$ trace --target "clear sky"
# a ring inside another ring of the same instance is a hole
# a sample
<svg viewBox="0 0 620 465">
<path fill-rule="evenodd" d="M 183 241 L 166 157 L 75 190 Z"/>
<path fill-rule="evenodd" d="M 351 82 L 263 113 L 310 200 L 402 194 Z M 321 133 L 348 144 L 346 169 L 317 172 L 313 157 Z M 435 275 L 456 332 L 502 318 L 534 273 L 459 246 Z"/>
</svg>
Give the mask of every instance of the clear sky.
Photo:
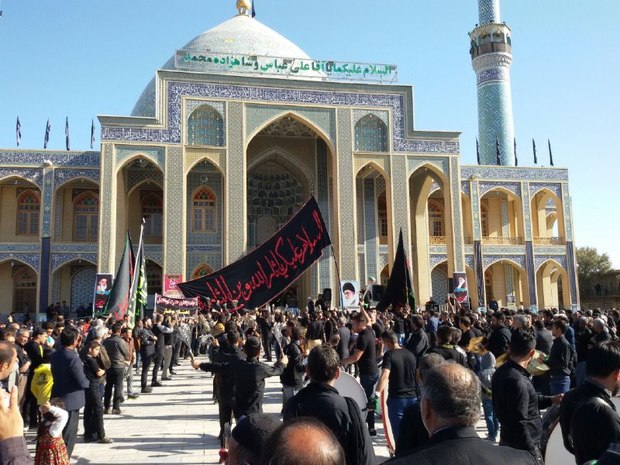
<svg viewBox="0 0 620 465">
<path fill-rule="evenodd" d="M 236 14 L 235 0 L 0 0 L 4 15 L 0 22 L 0 148 L 15 148 L 15 122 L 18 114 L 22 124 L 22 148 L 42 149 L 46 118 L 52 123 L 50 149 L 64 149 L 65 116 L 70 120 L 72 149 L 89 149 L 91 119 L 99 115 L 128 115 L 148 81 L 162 64 L 189 40 Z M 620 73 L 618 21 L 620 17 L 619 0 L 502 0 L 502 18 L 512 29 L 514 63 L 512 70 L 513 107 L 520 165 L 532 165 L 531 138 L 536 139 L 540 164 L 548 165 L 546 142 L 550 138 L 556 167 L 569 167 L 577 246 L 594 246 L 609 254 L 615 267 L 620 267 L 620 209 L 618 205 L 620 178 L 620 93 L 618 79 Z M 468 35 L 478 21 L 477 0 L 360 0 L 353 2 L 338 0 L 256 0 L 257 19 L 284 35 L 316 59 L 386 63 L 399 65 L 399 84 L 414 85 L 415 123 L 416 129 L 461 131 L 462 164 L 475 164 L 477 121 L 475 76 L 471 67 Z"/>
</svg>

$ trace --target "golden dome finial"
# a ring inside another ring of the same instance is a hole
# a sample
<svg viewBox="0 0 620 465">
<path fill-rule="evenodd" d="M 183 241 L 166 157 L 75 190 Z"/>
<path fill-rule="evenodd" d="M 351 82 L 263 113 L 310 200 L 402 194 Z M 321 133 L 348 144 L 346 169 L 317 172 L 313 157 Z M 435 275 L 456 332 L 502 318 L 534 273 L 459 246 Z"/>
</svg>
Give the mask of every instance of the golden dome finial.
<svg viewBox="0 0 620 465">
<path fill-rule="evenodd" d="M 251 4 L 251 0 L 237 0 L 236 5 L 240 15 L 250 16 L 251 14 L 251 10 L 252 6 Z"/>
</svg>

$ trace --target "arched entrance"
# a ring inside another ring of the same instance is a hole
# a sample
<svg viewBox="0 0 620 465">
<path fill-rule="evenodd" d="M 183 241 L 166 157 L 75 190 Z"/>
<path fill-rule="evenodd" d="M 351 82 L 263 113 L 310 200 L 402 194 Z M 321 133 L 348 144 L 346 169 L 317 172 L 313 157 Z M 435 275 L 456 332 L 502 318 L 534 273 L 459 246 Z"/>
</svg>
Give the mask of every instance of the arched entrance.
<svg viewBox="0 0 620 465">
<path fill-rule="evenodd" d="M 487 303 L 494 299 L 497 301 L 500 307 L 516 308 L 522 305 L 527 308 L 530 305 L 527 275 L 523 268 L 510 260 L 500 260 L 489 265 L 485 270 L 485 288 Z"/>
<path fill-rule="evenodd" d="M 564 245 L 566 240 L 562 203 L 558 196 L 545 188 L 537 193 L 532 199 L 532 206 L 531 210 L 532 224 L 534 239 L 534 243 L 538 245 Z"/>
<path fill-rule="evenodd" d="M 65 263 L 52 271 L 52 302 L 59 302 L 66 301 L 70 312 L 75 314 L 79 306 L 88 307 L 89 313 L 92 308 L 88 304 L 92 304 L 95 284 L 96 280 L 96 268 L 95 264 L 89 262 L 78 258 L 78 259 Z"/>
<path fill-rule="evenodd" d="M 251 250 L 269 238 L 291 218 L 303 205 L 311 195 L 315 195 L 323 214 L 327 226 L 330 230 L 333 212 L 330 186 L 332 182 L 333 173 L 332 158 L 326 140 L 313 125 L 296 114 L 287 113 L 268 123 L 253 136 L 247 147 L 247 248 Z M 288 291 L 298 296 L 308 296 L 317 295 L 322 289 L 334 287 L 331 258 L 329 253 L 325 253 L 320 262 L 312 266 Z"/>
<path fill-rule="evenodd" d="M 554 260 L 546 260 L 538 269 L 536 274 L 538 306 L 541 308 L 554 308 L 563 309 L 570 305 L 570 297 L 567 272 L 559 263 Z"/>
<path fill-rule="evenodd" d="M 522 245 L 524 242 L 524 225 L 521 199 L 511 192 L 501 188 L 495 188 L 484 194 L 481 199 L 481 218 L 482 240 L 483 244 L 494 245 Z"/>
<path fill-rule="evenodd" d="M 447 297 L 450 292 L 449 285 L 447 262 L 443 262 L 433 268 L 431 275 L 432 289 L 432 296 L 435 302 L 441 304 L 445 303 Z"/>
<path fill-rule="evenodd" d="M 80 308 L 87 310 L 87 314 L 90 315 L 92 310 L 94 287 L 96 279 L 96 266 L 85 266 L 74 273 L 71 282 L 71 295 L 69 305 L 72 312 L 76 312 L 78 317 L 82 316 L 78 310 Z"/>
<path fill-rule="evenodd" d="M 37 307 L 37 284 L 38 279 L 37 274 L 30 266 L 15 262 L 11 262 L 12 282 L 13 287 L 11 311 L 27 314 L 35 312 Z"/>
<path fill-rule="evenodd" d="M 445 247 L 445 252 L 448 258 L 445 272 L 446 276 L 454 271 L 451 267 L 453 252 L 453 241 L 451 235 L 452 227 L 451 220 L 452 216 L 449 209 L 450 201 L 450 194 L 447 180 L 443 174 L 433 166 L 429 165 L 418 169 L 409 177 L 410 221 L 412 232 L 412 262 L 415 298 L 417 302 L 427 302 L 431 296 L 444 300 L 446 295 L 436 296 L 433 287 L 432 269 L 429 250 L 431 246 Z"/>
</svg>

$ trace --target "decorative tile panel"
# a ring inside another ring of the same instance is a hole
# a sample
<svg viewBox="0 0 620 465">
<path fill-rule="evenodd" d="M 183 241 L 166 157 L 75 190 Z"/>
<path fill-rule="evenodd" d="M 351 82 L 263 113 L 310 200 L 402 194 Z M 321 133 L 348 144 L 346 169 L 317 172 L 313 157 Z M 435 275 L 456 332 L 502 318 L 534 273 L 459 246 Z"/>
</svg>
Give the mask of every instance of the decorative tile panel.
<svg viewBox="0 0 620 465">
<path fill-rule="evenodd" d="M 536 273 L 544 263 L 550 260 L 557 262 L 566 272 L 567 268 L 567 259 L 565 255 L 535 255 L 534 262 L 535 260 L 535 267 Z"/>
<path fill-rule="evenodd" d="M 561 183 L 539 183 L 531 182 L 529 185 L 529 193 L 532 198 L 541 190 L 546 189 L 552 192 L 560 199 L 562 198 L 561 187 Z"/>
<path fill-rule="evenodd" d="M 41 237 L 45 238 L 51 236 L 51 220 L 53 208 L 54 178 L 54 170 L 50 168 L 45 168 L 43 172 L 42 207 L 42 224 Z"/>
<path fill-rule="evenodd" d="M 124 146 L 116 146 L 116 162 L 117 166 L 121 166 L 129 159 L 137 155 L 141 155 L 146 157 L 153 163 L 158 166 L 160 170 L 164 170 L 164 147 Z"/>
<path fill-rule="evenodd" d="M 531 213 L 531 198 L 532 186 L 527 183 L 523 183 L 522 201 L 522 205 L 524 217 L 525 241 L 532 241 L 533 231 L 533 227 Z"/>
<path fill-rule="evenodd" d="M 79 253 L 51 253 L 51 268 L 52 272 L 56 271 L 64 265 L 77 260 L 82 260 L 91 264 L 96 265 L 97 261 L 97 253 Z"/>
<path fill-rule="evenodd" d="M 112 144 L 104 144 L 101 158 L 101 192 L 105 192 L 109 194 L 100 196 L 100 213 L 99 242 L 100 246 L 98 260 L 99 258 L 98 268 L 99 272 L 103 272 L 115 273 L 114 264 L 114 248 L 113 241 L 116 235 L 113 226 L 113 221 L 111 212 L 116 211 L 116 204 L 117 198 L 115 178 L 114 152 Z"/>
<path fill-rule="evenodd" d="M 377 231 L 376 200 L 375 183 L 373 178 L 366 178 L 364 181 L 364 216 L 365 222 L 364 226 L 366 251 L 366 272 L 359 276 L 360 282 L 364 281 L 366 276 L 377 276 Z"/>
<path fill-rule="evenodd" d="M 21 262 L 26 264 L 33 268 L 33 269 L 37 274 L 38 277 L 39 270 L 40 254 L 38 253 L 0 253 L 0 263 L 6 261 L 10 261 Z"/>
<path fill-rule="evenodd" d="M 329 157 L 326 144 L 321 138 L 316 141 L 317 147 L 317 161 L 316 172 L 317 186 L 317 202 L 330 236 L 334 238 L 331 218 L 332 202 L 332 198 L 329 186 L 330 182 L 329 164 Z M 325 249 L 319 261 L 319 289 L 329 288 L 332 284 L 332 270 L 333 262 L 332 247 Z"/>
<path fill-rule="evenodd" d="M 340 258 L 339 262 L 341 279 L 355 279 L 356 275 L 355 232 L 355 212 L 351 202 L 354 197 L 353 150 L 353 140 L 351 120 L 352 114 L 351 110 L 339 109 L 337 114 L 338 122 L 338 169 L 337 180 L 338 184 L 339 234 L 339 252 Z"/>
<path fill-rule="evenodd" d="M 54 181 L 55 189 L 62 187 L 62 185 L 77 179 L 87 179 L 99 184 L 100 176 L 99 167 L 96 169 L 54 169 Z"/>
<path fill-rule="evenodd" d="M 484 270 L 488 269 L 492 265 L 503 260 L 509 261 L 515 263 L 524 270 L 526 269 L 526 259 L 525 255 L 486 255 L 486 253 L 483 257 L 483 262 Z"/>
<path fill-rule="evenodd" d="M 335 141 L 335 111 L 331 109 L 312 108 L 286 105 L 272 105 L 246 104 L 246 136 L 253 134 L 268 121 L 272 120 L 279 115 L 283 115 L 287 113 L 294 113 L 298 115 L 320 128 L 333 144 Z"/>
<path fill-rule="evenodd" d="M 0 150 L 0 165 L 32 166 L 41 167 L 47 160 L 51 161 L 54 167 L 98 167 L 100 162 L 99 160 L 100 156 L 99 152 L 90 151 L 86 152 L 55 151 L 17 150 L 18 151 L 6 150 Z"/>
<path fill-rule="evenodd" d="M 417 170 L 425 165 L 429 165 L 433 166 L 448 177 L 449 175 L 449 158 L 439 158 L 427 159 L 419 157 L 408 157 L 408 171 L 409 175 L 413 173 Z"/>
<path fill-rule="evenodd" d="M 225 242 L 228 252 L 224 263 L 231 263 L 239 258 L 245 253 L 247 232 L 246 227 L 247 221 L 246 202 L 247 196 L 246 173 L 246 158 L 244 146 L 244 134 L 243 130 L 244 116 L 243 104 L 238 102 L 229 102 L 229 108 L 228 129 L 229 139 L 226 165 L 227 169 L 226 178 L 237 181 L 225 183 L 227 202 L 227 238 Z"/>
<path fill-rule="evenodd" d="M 407 158 L 403 156 L 393 156 L 390 165 L 391 168 L 390 181 L 392 192 L 391 196 L 393 217 L 388 210 L 388 221 L 391 221 L 392 225 L 394 254 L 398 242 L 399 232 L 402 228 L 404 246 L 407 257 L 411 257 L 410 224 L 409 199 L 409 178 L 408 173 Z M 413 263 L 412 257 L 409 263 Z M 382 253 L 381 246 L 379 252 Z"/>
<path fill-rule="evenodd" d="M 177 144 L 181 143 L 181 99 L 186 96 L 249 101 L 259 101 L 353 107 L 381 107 L 391 109 L 393 118 L 392 134 L 394 151 L 424 153 L 459 153 L 459 142 L 455 140 L 431 140 L 407 139 L 405 135 L 405 109 L 404 94 L 365 94 L 361 93 L 258 87 L 170 81 L 168 85 L 168 129 L 102 126 L 102 141 L 131 141 L 154 142 Z"/>
<path fill-rule="evenodd" d="M 568 181 L 568 170 L 561 168 L 538 168 L 534 167 L 530 168 L 524 167 L 481 166 L 461 166 L 461 175 L 462 179 L 469 179 L 473 176 L 483 180 L 513 180 L 520 181 L 524 180 L 533 181 Z"/>
<path fill-rule="evenodd" d="M 461 192 L 469 197 L 470 195 L 470 181 L 461 181 Z"/>
<path fill-rule="evenodd" d="M 474 259 L 474 255 L 472 254 L 468 254 L 466 255 L 465 256 L 465 262 L 466 266 L 473 270 L 475 269 Z"/>
<path fill-rule="evenodd" d="M 14 176 L 23 178 L 31 182 L 36 185 L 39 189 L 43 189 L 43 171 L 40 169 L 14 168 L 0 168 L 0 181 L 7 178 L 14 177 Z"/>
<path fill-rule="evenodd" d="M 183 274 L 184 270 L 185 230 L 184 187 L 183 162 L 183 149 L 180 147 L 168 147 L 165 158 L 165 175 L 164 179 L 165 185 L 163 190 L 167 193 L 164 197 L 164 238 L 165 242 L 164 253 L 164 258 L 165 268 L 164 273 L 169 274 Z"/>
<path fill-rule="evenodd" d="M 163 246 L 158 244 L 145 244 L 144 248 L 145 250 L 145 259 L 150 260 L 154 262 L 159 265 L 163 269 L 164 264 L 163 253 Z"/>
<path fill-rule="evenodd" d="M 501 188 L 505 189 L 513 193 L 519 198 L 521 198 L 521 184 L 517 182 L 493 182 L 481 181 L 479 184 L 480 195 L 483 196 L 488 192 L 494 189 Z"/>
<path fill-rule="evenodd" d="M 454 264 L 457 271 L 465 271 L 463 243 L 463 232 L 462 213 L 461 208 L 462 204 L 460 195 L 461 189 L 461 184 L 459 176 L 459 160 L 456 158 L 451 158 L 451 170 L 450 174 L 451 182 L 451 189 L 450 196 L 452 203 L 452 225 L 453 233 L 452 233 L 454 249 L 453 248 L 454 258 Z"/>
<path fill-rule="evenodd" d="M 442 263 L 447 262 L 448 258 L 447 254 L 437 254 L 439 255 L 432 254 L 434 255 L 430 255 L 430 268 L 433 269 L 438 265 Z"/>
</svg>

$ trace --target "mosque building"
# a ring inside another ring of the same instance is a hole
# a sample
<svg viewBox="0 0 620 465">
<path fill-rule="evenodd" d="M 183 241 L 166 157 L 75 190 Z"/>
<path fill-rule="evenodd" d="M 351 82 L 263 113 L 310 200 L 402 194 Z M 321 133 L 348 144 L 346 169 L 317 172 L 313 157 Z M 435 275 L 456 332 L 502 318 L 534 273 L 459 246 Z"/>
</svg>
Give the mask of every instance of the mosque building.
<svg viewBox="0 0 620 465">
<path fill-rule="evenodd" d="M 72 309 L 92 301 L 96 273 L 115 273 L 128 229 L 136 242 L 143 216 L 149 294 L 160 293 L 165 276 L 177 275 L 188 281 L 234 262 L 278 230 L 312 194 L 317 199 L 334 245 L 318 260 L 293 287 L 301 303 L 326 289 L 339 289 L 338 277 L 363 283 L 371 276 L 386 283 L 401 229 L 411 265 L 416 302 L 445 300 L 453 272 L 466 272 L 472 306 L 484 306 L 493 298 L 502 306 L 569 307 L 579 303 L 567 169 L 516 166 L 510 83 L 511 30 L 500 18 L 499 0 L 479 0 L 479 23 L 470 34 L 471 58 L 477 81 L 480 145 L 478 166 L 461 165 L 459 132 L 422 131 L 414 128 L 413 87 L 394 83 L 397 67 L 390 65 L 312 60 L 302 49 L 251 16 L 246 0 L 238 2 L 239 13 L 181 46 L 148 83 L 130 116 L 101 116 L 101 151 L 0 150 L 0 293 L 4 296 L 3 311 L 43 311 L 49 303 L 66 300 Z"/>
</svg>

